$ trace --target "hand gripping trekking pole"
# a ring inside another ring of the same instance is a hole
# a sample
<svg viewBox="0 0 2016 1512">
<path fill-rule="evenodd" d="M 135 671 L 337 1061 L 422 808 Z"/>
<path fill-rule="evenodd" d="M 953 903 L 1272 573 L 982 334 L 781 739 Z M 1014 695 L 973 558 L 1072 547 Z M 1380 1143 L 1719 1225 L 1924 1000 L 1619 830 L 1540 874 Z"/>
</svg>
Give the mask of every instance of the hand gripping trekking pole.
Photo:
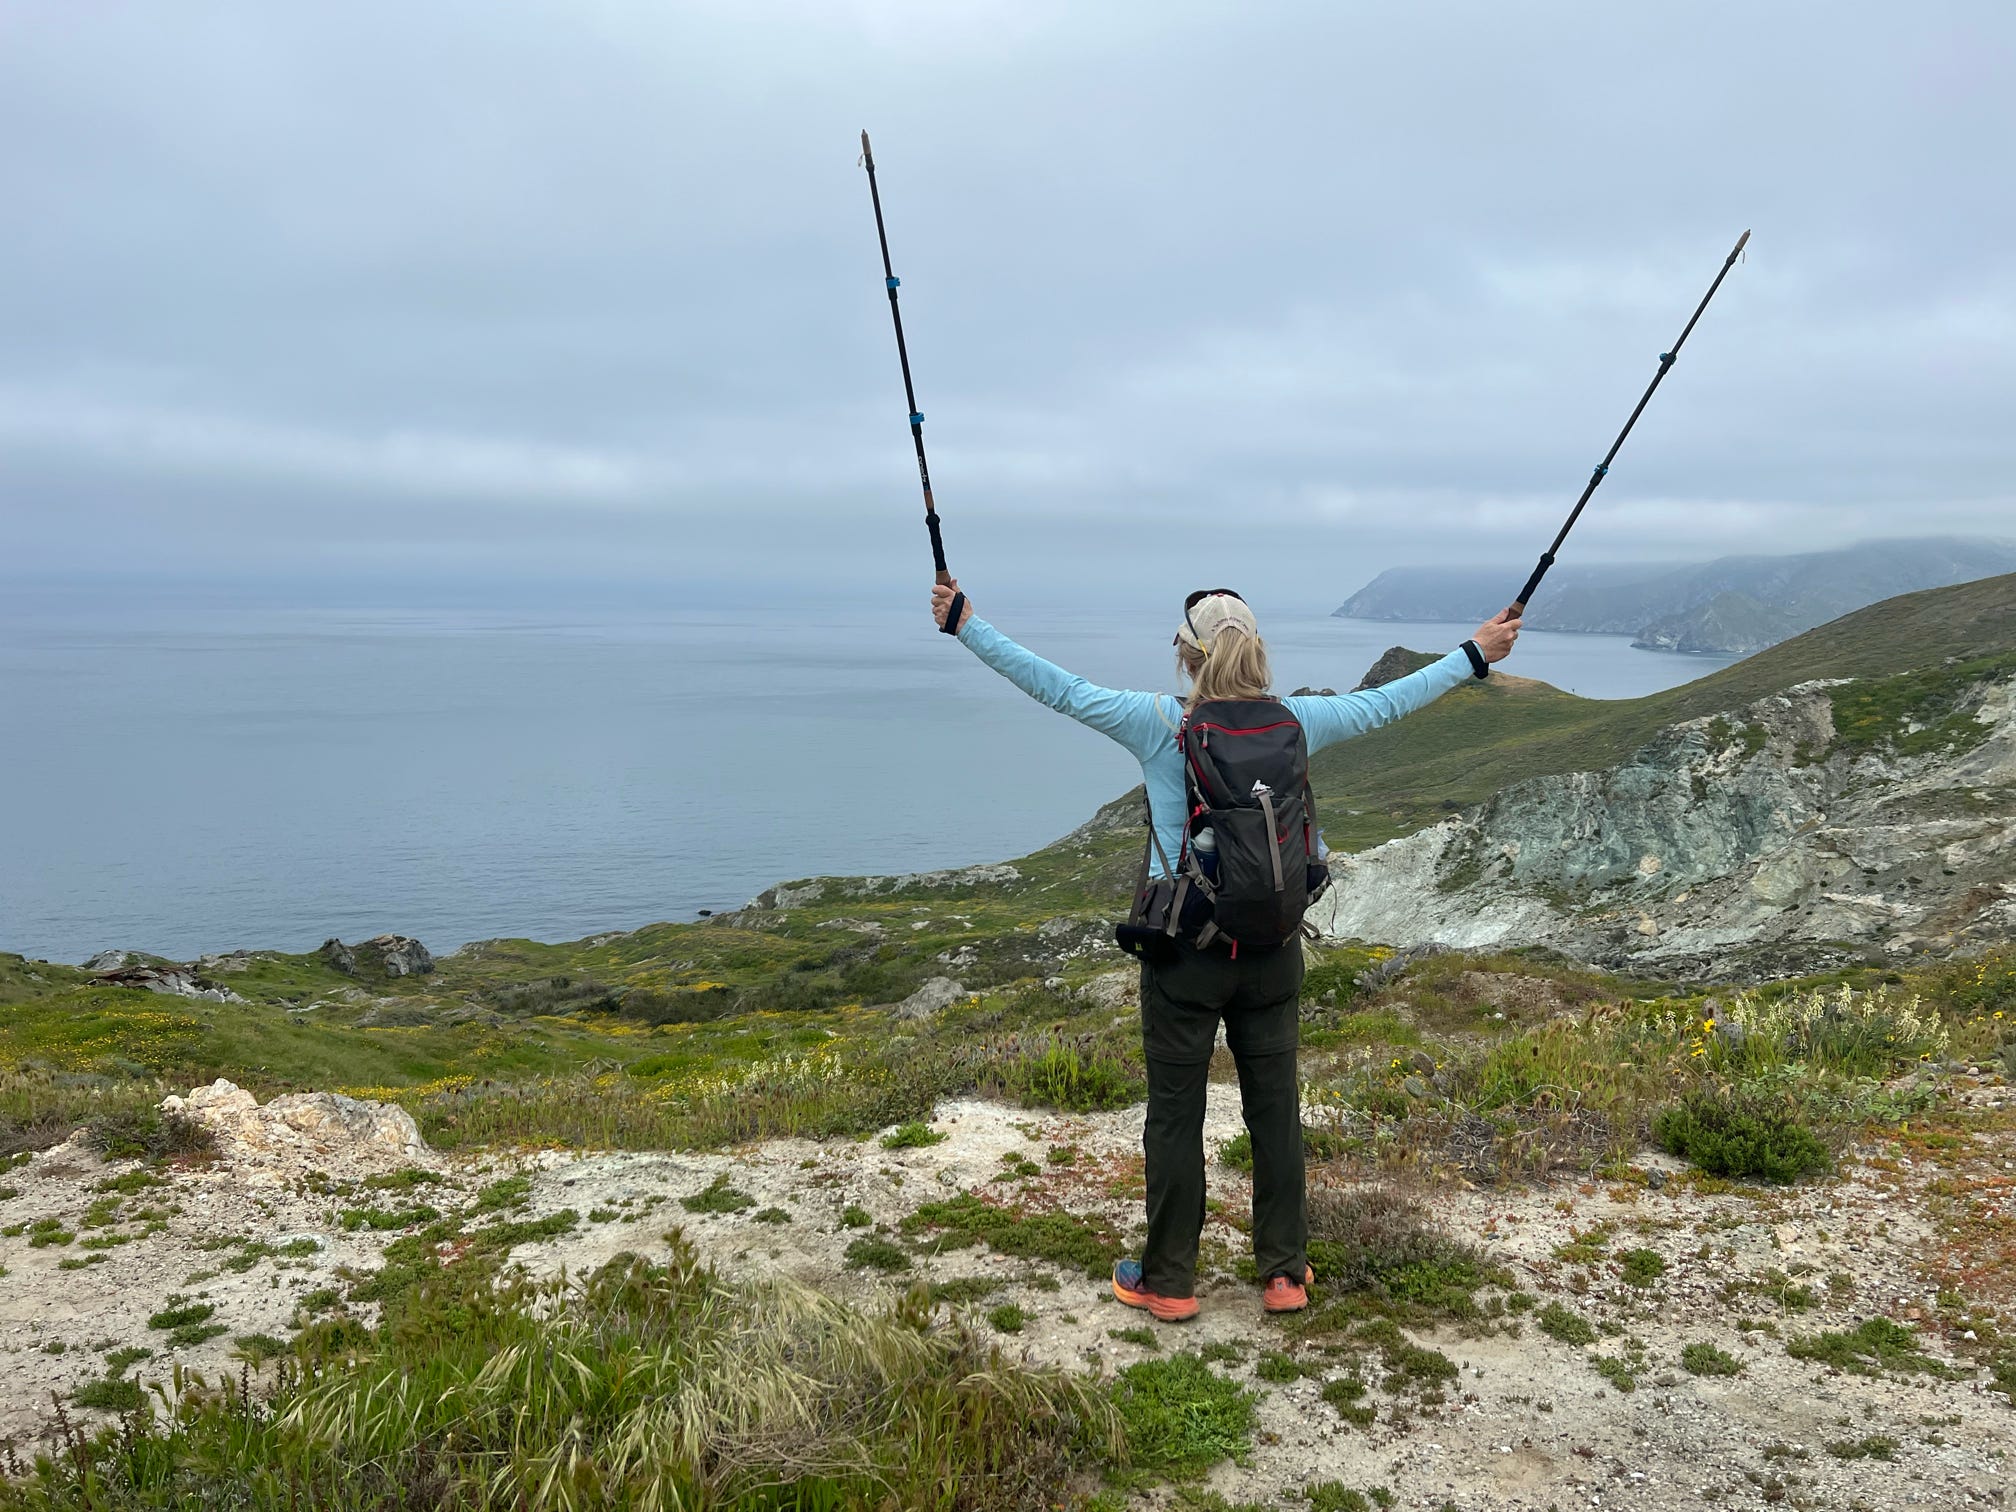
<svg viewBox="0 0 2016 1512">
<path fill-rule="evenodd" d="M 1660 354 L 1658 370 L 1603 460 L 1595 468 L 1581 495 L 1553 543 L 1541 556 L 1533 573 L 1506 612 L 1513 617 L 1522 615 L 1591 496 L 1607 474 L 1609 468 L 1645 407 L 1674 362 L 1682 346 L 1747 243 L 1750 233 L 1747 229 L 1741 236 L 1670 351 Z"/>
<path fill-rule="evenodd" d="M 915 450 L 925 509 L 925 520 L 933 553 L 937 584 L 949 585 L 952 580 L 946 561 L 938 515 L 935 509 L 922 431 L 924 416 L 918 411 L 905 342 L 898 295 L 899 279 L 893 274 L 868 133 L 864 129 L 861 135 L 862 162 L 867 172 L 885 275 L 885 282 L 895 333 L 909 413 L 909 426 Z M 965 605 L 964 593 L 955 593 L 940 630 L 956 636 Z"/>
</svg>

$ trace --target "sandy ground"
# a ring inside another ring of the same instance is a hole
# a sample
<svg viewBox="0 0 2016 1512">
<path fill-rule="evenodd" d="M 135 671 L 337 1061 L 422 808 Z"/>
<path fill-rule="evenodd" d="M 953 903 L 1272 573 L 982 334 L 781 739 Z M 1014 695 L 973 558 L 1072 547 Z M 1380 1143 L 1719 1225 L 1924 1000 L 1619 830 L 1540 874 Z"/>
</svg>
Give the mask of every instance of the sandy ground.
<svg viewBox="0 0 2016 1512">
<path fill-rule="evenodd" d="M 1523 1509 L 1794 1506 L 1874 1509 L 2016 1504 L 2009 1476 L 2016 1412 L 1971 1369 L 1960 1380 L 1850 1376 L 1788 1357 L 1784 1339 L 1880 1314 L 1925 1321 L 1925 1348 L 1956 1361 L 1924 1273 L 1938 1241 L 1926 1176 L 1877 1151 L 1839 1177 L 1785 1192 L 1703 1193 L 1683 1179 L 1655 1187 L 1566 1182 L 1497 1192 L 1439 1183 L 1421 1194 L 1432 1216 L 1509 1267 L 1527 1291 L 1621 1325 L 1647 1346 L 1637 1390 L 1622 1394 L 1592 1368 L 1591 1355 L 1618 1353 L 1617 1338 L 1578 1350 L 1525 1323 L 1519 1337 L 1416 1334 L 1462 1367 L 1447 1404 L 1358 1429 L 1319 1398 L 1320 1380 L 1260 1383 L 1259 1437 L 1248 1465 L 1221 1465 L 1206 1484 L 1232 1498 L 1299 1504 L 1300 1487 L 1325 1480 L 1392 1490 L 1397 1507 Z M 532 1175 L 530 1217 L 572 1207 L 584 1220 L 571 1236 L 522 1247 L 514 1258 L 537 1272 L 582 1272 L 625 1248 L 651 1252 L 675 1225 L 729 1273 L 775 1269 L 862 1299 L 916 1280 L 983 1274 L 1005 1283 L 979 1310 L 1014 1300 L 1031 1318 L 1003 1347 L 1037 1360 L 1114 1371 L 1155 1354 L 1108 1332 L 1148 1324 L 1082 1275 L 976 1248 L 918 1257 L 916 1271 L 895 1281 L 844 1267 L 845 1247 L 865 1231 L 840 1222 L 851 1203 L 891 1229 L 921 1203 L 966 1191 L 1138 1223 L 1141 1110 L 1073 1118 L 963 1100 L 938 1110 L 942 1144 L 888 1152 L 873 1142 L 774 1141 L 728 1155 L 611 1154 L 458 1160 L 430 1153 L 419 1161 L 467 1192 L 504 1174 Z M 278 1173 L 221 1165 L 172 1173 L 166 1186 L 131 1195 L 114 1223 L 82 1228 L 99 1180 L 134 1167 L 104 1164 L 72 1142 L 1 1175 L 0 1226 L 57 1217 L 78 1240 L 32 1248 L 27 1232 L 0 1241 L 0 1437 L 32 1444 L 61 1396 L 102 1372 L 104 1352 L 130 1344 L 156 1350 L 132 1372 L 141 1381 L 165 1379 L 172 1363 L 236 1376 L 233 1335 L 287 1335 L 298 1300 L 337 1281 L 339 1267 L 371 1268 L 388 1234 L 342 1231 L 338 1210 L 366 1198 L 332 1199 Z M 1245 1236 L 1216 1216 L 1206 1224 L 1206 1256 L 1219 1259 L 1197 1323 L 1154 1327 L 1165 1352 L 1219 1341 L 1245 1350 L 1227 1373 L 1248 1381 L 1260 1352 L 1289 1344 L 1281 1324 L 1262 1315 L 1256 1289 L 1228 1275 Z M 1580 1291 L 1555 1246 L 1603 1221 L 1614 1226 L 1613 1248 L 1655 1248 L 1668 1268 L 1653 1288 L 1631 1288 L 1599 1262 Z M 176 1294 L 214 1305 L 225 1335 L 175 1352 L 148 1320 Z M 1775 1269 L 1805 1277 L 1819 1306 L 1793 1316 L 1761 1297 L 1724 1302 L 1724 1284 Z M 693 1215 L 678 1205 L 722 1173 L 757 1202 L 737 1214 Z M 1709 1339 L 1745 1363 L 1734 1378 L 1695 1377 L 1678 1366 L 1682 1346 Z M 1206 1136 L 1208 1150 L 1240 1131 L 1236 1088 L 1213 1084 Z M 1896 1440 L 1895 1462 L 1838 1459 L 1822 1446 L 1873 1434 Z M 116 1247 L 85 1252 L 84 1237 L 140 1230 L 132 1210 L 153 1205 L 165 1229 Z M 238 1236 L 304 1251 L 219 1270 L 243 1249 L 214 1245 Z M 1245 1178 L 1212 1160 L 1212 1189 L 1236 1214 L 1248 1201 Z M 1029 1157 L 1040 1175 L 1003 1177 L 1004 1156 Z M 2007 1173 L 2012 1150 L 1985 1148 L 1970 1155 Z M 1738 1314 L 1772 1320 L 1780 1335 L 1737 1330 Z M 1071 1166 L 1051 1166 L 1047 1150 L 1069 1144 L 1082 1153 Z M 417 1198 L 450 1208 L 461 1195 L 432 1187 Z M 1644 1169 L 1678 1170 L 1662 1156 L 1645 1151 Z M 756 1222 L 773 1205 L 789 1223 Z"/>
</svg>

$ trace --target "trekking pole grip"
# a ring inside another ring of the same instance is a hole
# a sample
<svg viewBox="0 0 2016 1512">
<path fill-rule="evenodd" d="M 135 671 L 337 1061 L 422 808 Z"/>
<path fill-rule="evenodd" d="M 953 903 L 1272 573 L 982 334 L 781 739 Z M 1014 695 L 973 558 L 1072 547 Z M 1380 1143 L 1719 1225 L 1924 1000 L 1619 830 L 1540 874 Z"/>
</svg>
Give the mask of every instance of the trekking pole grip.
<svg viewBox="0 0 2016 1512">
<path fill-rule="evenodd" d="M 1543 553 L 1531 575 L 1512 603 L 1507 608 L 1506 613 L 1514 617 L 1522 617 L 1526 607 L 1536 592 L 1543 578 L 1555 559 L 1552 552 Z"/>
</svg>

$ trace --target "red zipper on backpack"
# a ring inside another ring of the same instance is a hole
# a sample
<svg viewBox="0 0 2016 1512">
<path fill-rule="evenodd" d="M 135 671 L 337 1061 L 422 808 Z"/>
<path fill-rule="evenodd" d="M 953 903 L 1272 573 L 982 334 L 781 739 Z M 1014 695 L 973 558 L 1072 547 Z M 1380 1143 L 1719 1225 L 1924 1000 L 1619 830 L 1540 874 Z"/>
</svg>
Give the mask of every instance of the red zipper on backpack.
<svg viewBox="0 0 2016 1512">
<path fill-rule="evenodd" d="M 1219 725 L 1200 721 L 1196 727 L 1200 731 L 1216 729 L 1225 734 L 1238 735 L 1263 732 L 1286 727 L 1301 727 L 1299 721 L 1289 720 L 1256 727 L 1238 728 Z"/>
</svg>

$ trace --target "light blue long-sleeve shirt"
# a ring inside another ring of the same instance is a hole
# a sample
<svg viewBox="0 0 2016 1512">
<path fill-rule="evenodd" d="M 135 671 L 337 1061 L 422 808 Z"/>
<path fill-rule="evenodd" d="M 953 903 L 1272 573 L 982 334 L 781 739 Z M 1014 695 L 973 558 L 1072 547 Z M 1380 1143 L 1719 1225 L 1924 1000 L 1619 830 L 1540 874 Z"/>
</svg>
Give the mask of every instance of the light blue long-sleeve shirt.
<svg viewBox="0 0 2016 1512">
<path fill-rule="evenodd" d="M 1174 739 L 1185 708 L 1175 695 L 1104 688 L 1067 672 L 1016 643 L 976 615 L 969 615 L 957 638 L 991 668 L 1036 700 L 1114 739 L 1139 761 L 1161 852 L 1175 860 L 1183 828 L 1187 803 L 1180 755 Z M 1327 696 L 1291 696 L 1281 700 L 1303 726 L 1309 754 L 1400 719 L 1474 676 L 1468 657 L 1460 647 L 1431 665 L 1375 689 Z M 1149 862 L 1155 876 L 1164 873 L 1159 855 Z"/>
</svg>

